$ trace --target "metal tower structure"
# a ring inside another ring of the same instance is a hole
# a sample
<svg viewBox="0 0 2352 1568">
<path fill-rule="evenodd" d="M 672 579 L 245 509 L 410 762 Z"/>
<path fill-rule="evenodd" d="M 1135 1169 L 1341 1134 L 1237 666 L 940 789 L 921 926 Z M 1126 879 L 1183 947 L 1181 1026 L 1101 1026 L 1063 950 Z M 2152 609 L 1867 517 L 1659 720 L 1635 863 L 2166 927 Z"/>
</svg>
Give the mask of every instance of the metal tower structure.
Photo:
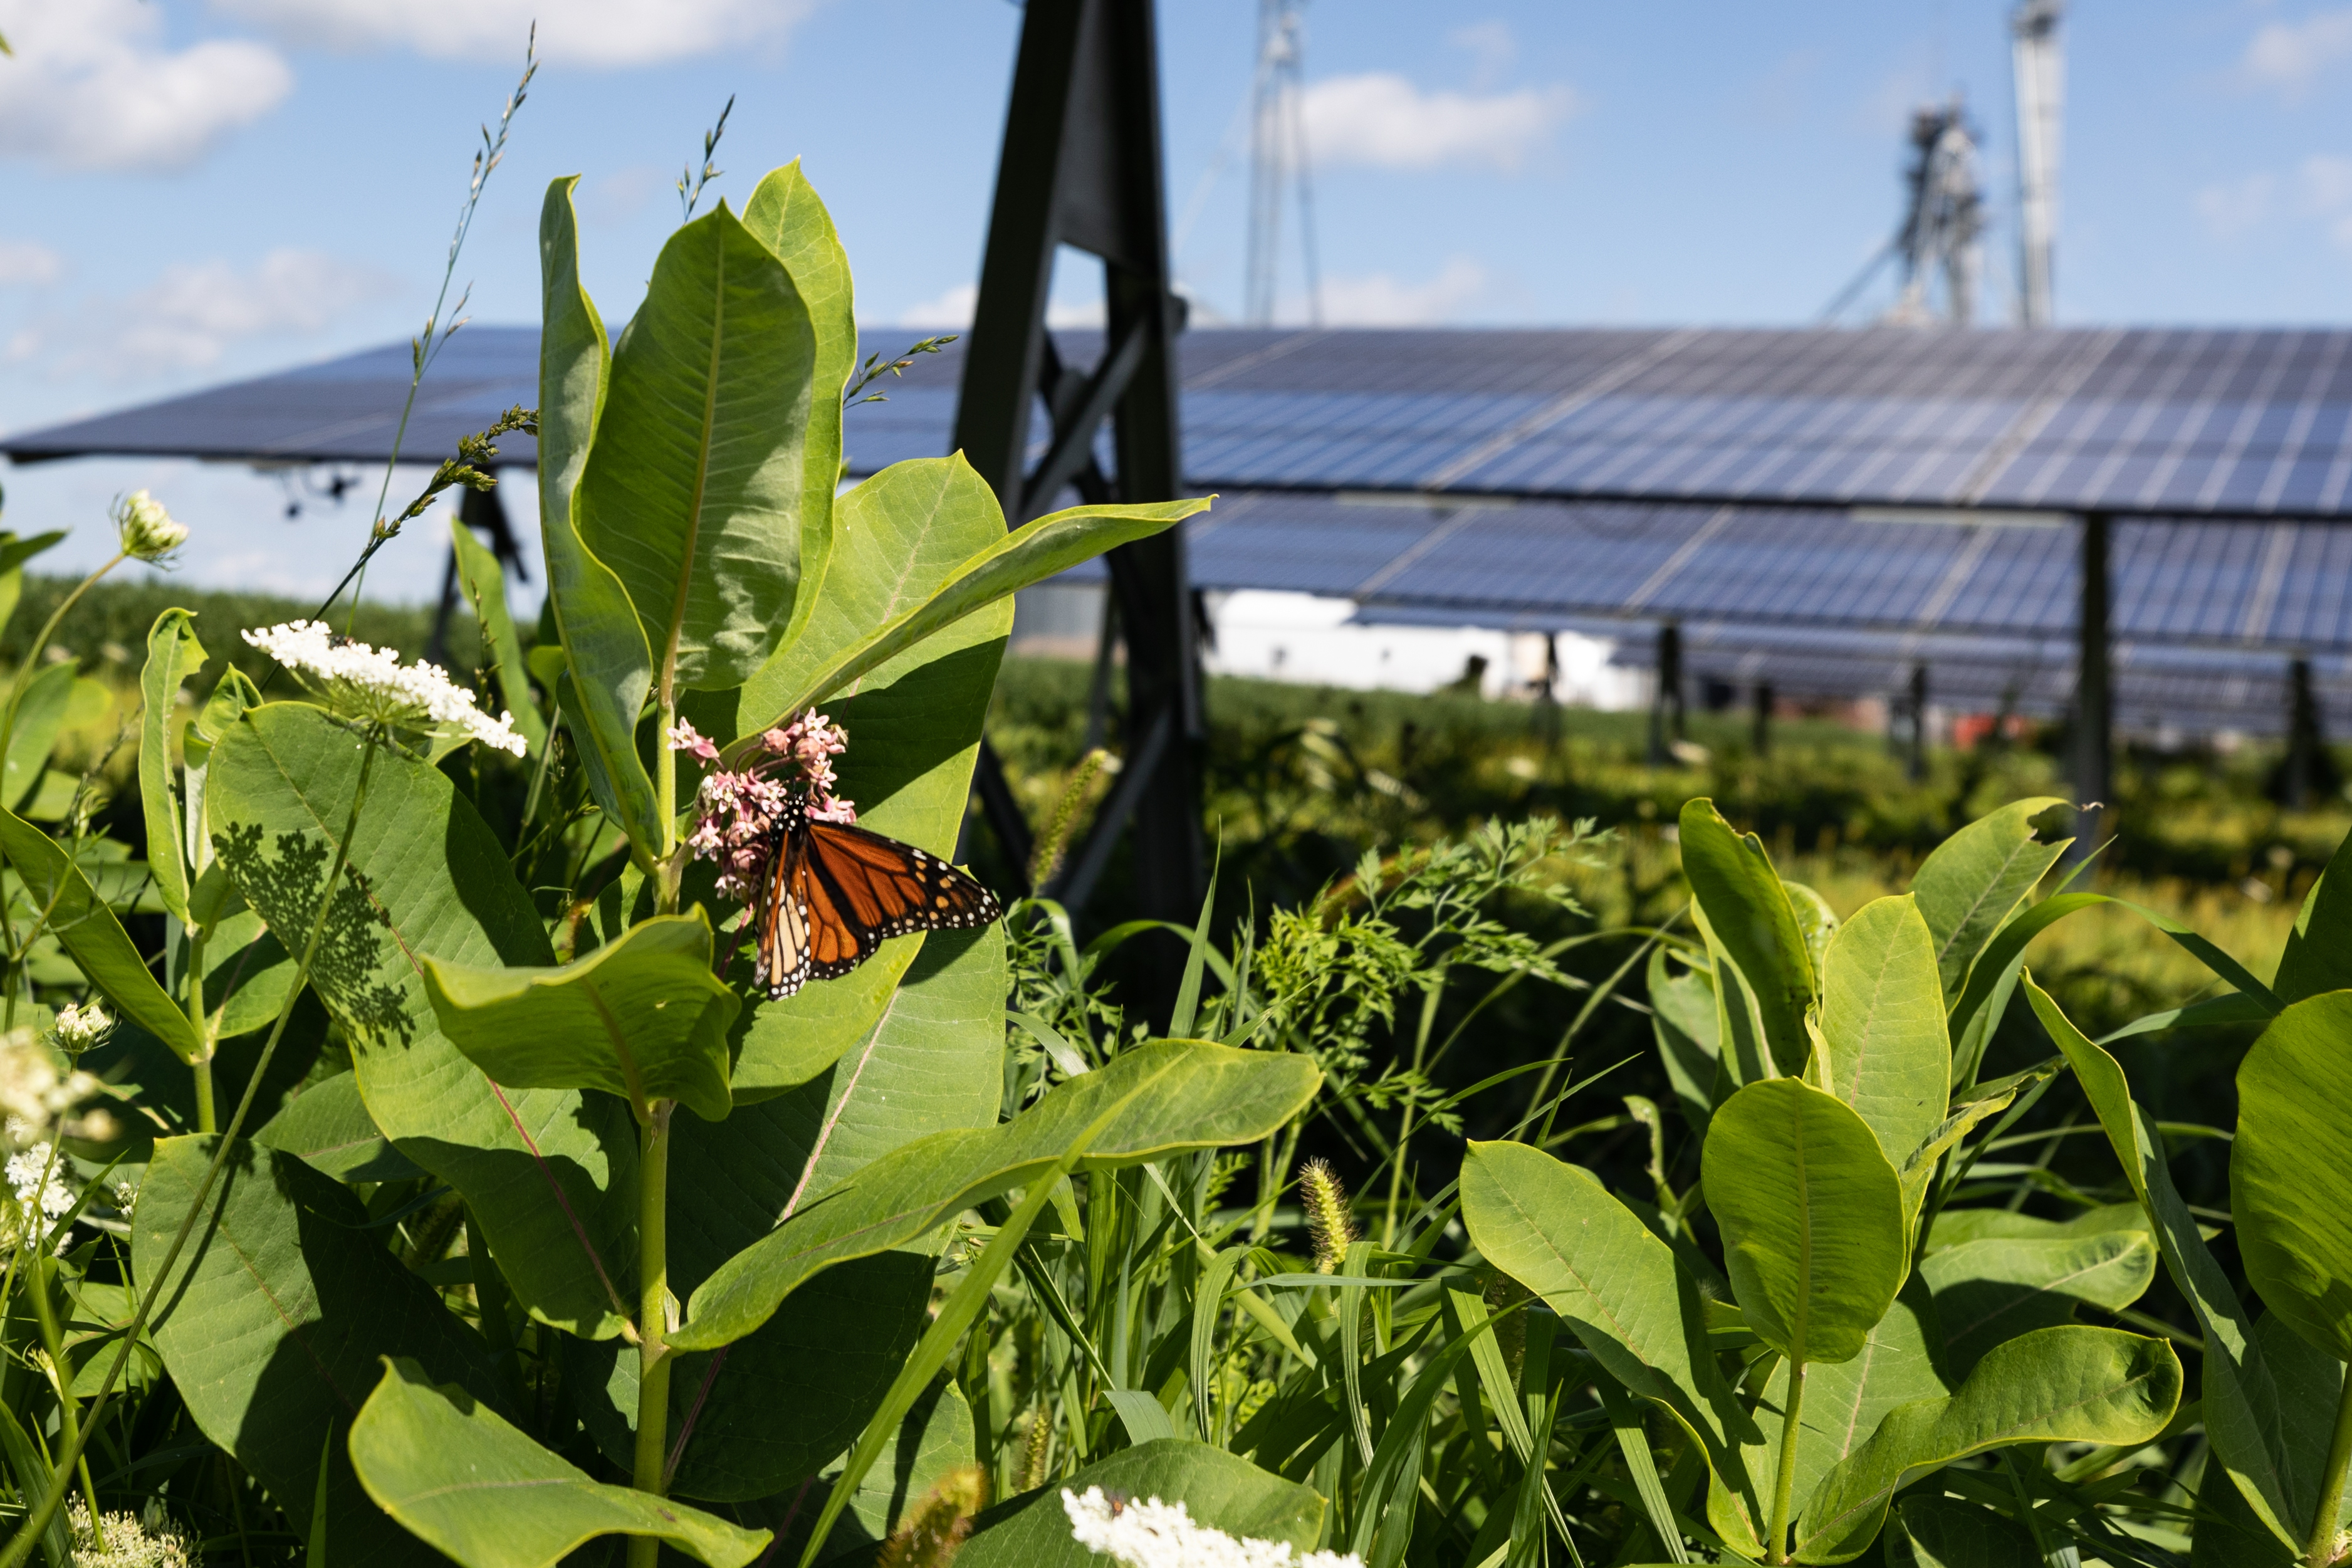
<svg viewBox="0 0 2352 1568">
<path fill-rule="evenodd" d="M 2011 15 L 2019 178 L 2019 281 L 2016 319 L 2021 326 L 2045 326 L 2053 321 L 2053 254 L 2063 115 L 2063 64 L 2059 31 L 2064 0 L 2021 0 Z"/>
<path fill-rule="evenodd" d="M 1895 245 L 1903 265 L 1903 287 L 1885 320 L 1892 324 L 1971 324 L 1981 268 L 1982 202 L 1976 174 L 1977 140 L 1957 93 L 1948 104 L 1915 110 L 1911 131 L 1912 160 L 1905 174 L 1908 207 Z M 1942 309 L 1938 310 L 1930 295 L 1938 278 L 1942 285 Z"/>
<path fill-rule="evenodd" d="M 1260 0 L 1257 58 L 1252 104 L 1252 159 L 1244 307 L 1244 321 L 1255 326 L 1272 325 L 1278 285 L 1282 212 L 1286 195 L 1296 191 L 1310 323 L 1321 325 L 1319 270 L 1313 223 L 1308 150 L 1303 127 L 1303 0 Z"/>
<path fill-rule="evenodd" d="M 1022 27 L 993 205 L 952 439 L 995 491 L 1013 525 L 1054 509 L 1072 488 L 1088 503 L 1176 500 L 1181 484 L 1173 342 L 1183 308 L 1171 289 L 1160 126 L 1154 8 L 1151 0 L 1029 0 Z M 1182 525 L 1108 555 L 1118 633 L 1127 649 L 1127 700 L 1119 780 L 1048 892 L 1081 906 L 1130 821 L 1137 916 L 1185 922 L 1197 920 L 1206 873 L 1198 779 L 1202 723 L 1195 604 L 1190 590 Z M 1045 321 L 1058 247 L 1091 253 L 1104 267 L 1107 320 L 1100 359 L 1092 368 L 1065 364 Z M 1029 831 L 992 752 L 983 744 L 976 783 L 987 817 L 1017 864 L 1030 856 Z M 1160 1019 L 1172 1002 L 1178 977 L 1172 964 L 1146 1005 Z M 1043 457 L 1029 462 L 1032 423 L 1041 410 L 1051 425 Z M 1115 471 L 1102 471 L 1096 438 L 1108 421 Z"/>
</svg>

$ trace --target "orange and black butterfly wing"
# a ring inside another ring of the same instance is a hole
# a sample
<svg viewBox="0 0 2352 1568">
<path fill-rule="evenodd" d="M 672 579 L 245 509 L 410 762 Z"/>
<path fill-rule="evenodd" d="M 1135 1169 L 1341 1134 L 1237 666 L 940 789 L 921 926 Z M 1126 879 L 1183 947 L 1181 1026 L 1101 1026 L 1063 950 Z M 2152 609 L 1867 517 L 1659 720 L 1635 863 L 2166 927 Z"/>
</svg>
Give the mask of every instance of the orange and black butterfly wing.
<svg viewBox="0 0 2352 1568">
<path fill-rule="evenodd" d="M 772 999 L 793 995 L 812 974 L 808 921 L 809 906 L 803 889 L 807 881 L 805 833 L 796 831 L 781 834 L 761 877 L 761 895 L 754 923 L 757 938 L 757 981 Z"/>
<path fill-rule="evenodd" d="M 971 928 L 993 922 L 1002 914 L 999 901 L 982 884 L 945 860 L 906 844 L 850 825 L 818 822 L 805 824 L 808 923 L 813 977 L 832 978 L 846 973 L 873 954 L 885 939 L 921 931 Z"/>
</svg>

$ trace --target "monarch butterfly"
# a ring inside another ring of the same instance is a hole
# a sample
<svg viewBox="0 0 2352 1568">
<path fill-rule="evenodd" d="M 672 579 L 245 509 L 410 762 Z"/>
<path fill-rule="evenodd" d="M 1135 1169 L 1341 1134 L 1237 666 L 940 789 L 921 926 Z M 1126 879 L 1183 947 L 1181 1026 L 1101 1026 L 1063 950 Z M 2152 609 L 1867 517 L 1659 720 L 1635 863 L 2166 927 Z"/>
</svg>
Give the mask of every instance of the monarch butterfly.
<svg viewBox="0 0 2352 1568">
<path fill-rule="evenodd" d="M 793 995 L 807 980 L 840 978 L 872 956 L 887 938 L 921 931 L 977 927 L 995 921 L 1002 910 L 997 898 L 971 876 L 919 848 L 854 826 L 810 819 L 805 795 L 789 800 L 772 829 L 753 923 L 758 941 L 755 979 L 773 1000 Z"/>
</svg>

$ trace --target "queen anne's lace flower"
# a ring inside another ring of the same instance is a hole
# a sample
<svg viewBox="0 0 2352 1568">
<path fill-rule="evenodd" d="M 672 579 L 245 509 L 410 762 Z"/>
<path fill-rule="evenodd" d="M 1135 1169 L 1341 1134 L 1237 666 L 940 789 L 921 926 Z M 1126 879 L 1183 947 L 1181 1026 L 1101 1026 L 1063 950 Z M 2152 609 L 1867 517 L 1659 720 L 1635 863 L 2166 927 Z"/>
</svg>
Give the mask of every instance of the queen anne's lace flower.
<svg viewBox="0 0 2352 1568">
<path fill-rule="evenodd" d="M 697 858 L 719 861 L 722 869 L 715 886 L 719 895 L 750 903 L 756 895 L 759 875 L 770 854 L 769 837 L 795 797 L 808 820 L 854 824 L 855 805 L 832 793 L 837 782 L 831 760 L 846 750 L 846 732 L 813 709 L 790 724 L 768 730 L 761 739 L 766 757 L 741 770 L 717 769 L 704 776 L 698 798 L 700 813 L 686 841 Z M 682 720 L 669 732 L 670 746 L 709 761 L 718 757 L 717 748 Z"/>
<path fill-rule="evenodd" d="M 473 693 L 453 683 L 444 669 L 422 660 L 403 668 L 395 652 L 340 637 L 320 622 L 298 621 L 243 633 L 244 639 L 283 664 L 341 716 L 397 729 L 477 741 L 519 756 L 527 749 L 522 737 L 511 728 L 512 714 L 501 713 L 495 721 L 478 708 Z"/>
<path fill-rule="evenodd" d="M 1166 1503 L 1155 1498 L 1146 1500 L 1115 1500 L 1093 1486 L 1082 1496 L 1066 1488 L 1060 1495 L 1076 1540 L 1096 1552 L 1107 1554 L 1127 1568 L 1294 1568 L 1293 1549 L 1290 1542 L 1236 1537 L 1192 1521 L 1183 1502 Z M 1296 1568 L 1364 1568 L 1359 1556 L 1317 1550 L 1297 1561 Z"/>
<path fill-rule="evenodd" d="M 53 1121 L 99 1091 L 99 1079 L 76 1068 L 60 1074 L 55 1059 L 32 1029 L 21 1027 L 0 1037 L 0 1111 L 9 1141 L 20 1145 L 42 1136 Z"/>
<path fill-rule="evenodd" d="M 203 1561 L 201 1549 L 167 1516 L 160 1499 L 150 1498 L 139 1516 L 124 1512 L 108 1512 L 104 1517 L 105 1549 L 100 1552 L 86 1502 L 77 1495 L 68 1504 L 68 1521 L 73 1542 L 72 1559 L 78 1568 L 194 1568 Z"/>
</svg>

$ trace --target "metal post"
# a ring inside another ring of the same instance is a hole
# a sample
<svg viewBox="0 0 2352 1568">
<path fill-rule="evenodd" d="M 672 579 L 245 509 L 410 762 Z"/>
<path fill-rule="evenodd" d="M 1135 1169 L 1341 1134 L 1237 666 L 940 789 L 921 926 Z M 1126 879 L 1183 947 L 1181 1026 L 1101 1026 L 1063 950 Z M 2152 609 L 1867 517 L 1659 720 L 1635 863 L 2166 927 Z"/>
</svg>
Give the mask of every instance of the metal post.
<svg viewBox="0 0 2352 1568">
<path fill-rule="evenodd" d="M 1927 773 L 1928 674 L 1925 662 L 1915 662 L 1911 674 L 1908 697 L 1910 728 L 1906 773 L 1913 782 L 1924 780 Z"/>
<path fill-rule="evenodd" d="M 1656 633 L 1655 687 L 1652 706 L 1647 762 L 1653 766 L 1665 766 L 1675 760 L 1670 742 L 1684 738 L 1680 636 L 1678 624 L 1667 623 L 1660 626 Z"/>
<path fill-rule="evenodd" d="M 1169 500 L 1181 493 L 1173 341 L 1181 311 L 1170 285 L 1161 169 L 1154 14 L 1151 0 L 1029 0 L 1023 26 L 953 442 L 992 487 L 1014 525 L 1051 509 L 1068 487 L 1090 500 Z M 1073 856 L 1059 893 L 1080 902 L 1132 815 L 1137 915 L 1192 923 L 1206 880 L 1198 778 L 1202 739 L 1197 645 L 1181 529 L 1122 547 L 1107 558 L 1128 665 L 1123 776 Z M 1091 372 L 1063 366 L 1044 317 L 1058 246 L 1087 251 L 1104 262 L 1107 318 L 1102 357 Z M 1155 977 L 1154 1014 L 1171 1005 L 1183 953 L 1170 943 Z M 1054 426 L 1045 457 L 1029 467 L 1030 426 L 1042 397 Z M 1106 477 L 1096 461 L 1096 434 L 1109 419 L 1117 473 Z"/>
<path fill-rule="evenodd" d="M 2323 740 L 2309 658 L 2298 658 L 2290 662 L 2286 747 L 2281 784 L 2282 803 L 2290 810 L 2307 810 L 2317 770 L 2317 750 Z"/>
<path fill-rule="evenodd" d="M 1753 689 L 1753 727 L 1752 748 L 1758 757 L 1769 755 L 1772 721 L 1776 703 L 1776 695 L 1772 684 L 1759 682 Z"/>
<path fill-rule="evenodd" d="M 2110 621 L 2109 520 L 2105 513 L 2087 513 L 2082 518 L 2078 628 L 2078 660 L 2073 784 L 2080 809 L 2074 854 L 2076 858 L 2095 849 L 2112 826 L 2112 698 Z"/>
<path fill-rule="evenodd" d="M 518 544 L 496 489 L 481 490 L 461 489 L 458 515 L 464 524 L 487 536 L 495 558 L 519 580 L 528 581 Z M 445 566 L 445 574 L 433 627 L 425 656 L 429 662 L 446 663 L 446 636 L 459 595 L 457 555 L 452 544 Z"/>
</svg>

